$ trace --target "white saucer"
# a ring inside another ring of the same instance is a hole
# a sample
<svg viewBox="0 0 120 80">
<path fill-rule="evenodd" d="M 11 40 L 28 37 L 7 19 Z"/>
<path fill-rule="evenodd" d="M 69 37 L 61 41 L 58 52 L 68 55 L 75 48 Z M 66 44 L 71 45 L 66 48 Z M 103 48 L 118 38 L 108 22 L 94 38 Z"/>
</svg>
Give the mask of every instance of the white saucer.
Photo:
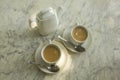
<svg viewBox="0 0 120 80">
<path fill-rule="evenodd" d="M 92 37 L 89 29 L 88 32 L 88 37 L 85 42 L 81 45 L 84 49 L 85 47 L 85 51 L 86 50 L 89 48 L 92 41 Z M 73 46 L 70 44 L 64 41 L 62 41 L 66 48 L 71 51 L 75 53 L 80 53 L 80 52 L 75 50 L 74 46 Z M 66 29 L 65 30 L 63 33 L 63 36 L 61 36 L 65 39 L 69 41 L 68 36 L 66 36 L 68 33 L 69 29 L 72 29 L 70 28 Z"/>
<path fill-rule="evenodd" d="M 36 63 L 40 63 L 39 65 L 37 65 L 40 70 L 46 73 L 52 74 L 57 72 L 53 72 L 49 71 L 46 67 L 44 67 L 43 63 L 41 63 L 41 60 L 42 60 L 40 56 L 40 54 L 42 47 L 47 43 L 41 43 L 37 50 L 36 49 L 35 56 L 35 61 Z M 65 60 L 66 58 L 66 60 L 64 62 L 63 66 L 60 68 L 60 71 L 63 70 L 64 67 L 68 60 L 67 54 L 68 56 L 68 51 L 66 49 L 60 42 L 56 41 L 53 41 L 50 43 L 55 44 L 61 48 L 64 52 L 66 56 Z"/>
</svg>

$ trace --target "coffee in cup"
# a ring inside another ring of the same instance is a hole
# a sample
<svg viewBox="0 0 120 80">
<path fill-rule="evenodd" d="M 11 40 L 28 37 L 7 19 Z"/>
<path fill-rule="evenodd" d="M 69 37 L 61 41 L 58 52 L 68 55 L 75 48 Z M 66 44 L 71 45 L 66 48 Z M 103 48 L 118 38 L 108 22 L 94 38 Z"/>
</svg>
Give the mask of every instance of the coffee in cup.
<svg viewBox="0 0 120 80">
<path fill-rule="evenodd" d="M 51 44 L 47 46 L 46 46 L 43 51 L 43 56 L 45 61 L 50 62 L 56 62 L 60 57 L 60 51 L 58 47 L 55 45 Z"/>
<path fill-rule="evenodd" d="M 82 26 L 78 26 L 74 28 L 73 29 L 71 33 L 72 38 L 76 41 L 78 42 L 86 40 L 88 34 L 87 30 L 83 27 Z"/>
</svg>

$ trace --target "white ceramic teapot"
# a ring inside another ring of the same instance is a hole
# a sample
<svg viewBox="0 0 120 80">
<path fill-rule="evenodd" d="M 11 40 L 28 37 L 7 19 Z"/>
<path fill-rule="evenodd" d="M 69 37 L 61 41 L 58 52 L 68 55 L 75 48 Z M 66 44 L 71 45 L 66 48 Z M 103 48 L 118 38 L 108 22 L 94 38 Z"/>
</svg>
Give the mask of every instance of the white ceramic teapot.
<svg viewBox="0 0 120 80">
<path fill-rule="evenodd" d="M 32 29 L 35 28 L 37 28 L 40 34 L 43 35 L 48 35 L 48 34 L 53 32 L 57 30 L 59 26 L 59 21 L 56 10 L 51 7 L 48 8 L 43 10 L 42 10 L 37 14 L 36 15 L 36 16 L 31 18 L 30 21 L 30 25 Z"/>
</svg>

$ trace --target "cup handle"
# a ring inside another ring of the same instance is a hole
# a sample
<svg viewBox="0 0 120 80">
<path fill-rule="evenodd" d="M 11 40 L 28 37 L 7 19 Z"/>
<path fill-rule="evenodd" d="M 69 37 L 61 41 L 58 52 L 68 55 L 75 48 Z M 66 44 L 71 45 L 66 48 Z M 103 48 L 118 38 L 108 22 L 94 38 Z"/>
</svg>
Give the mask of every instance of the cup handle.
<svg viewBox="0 0 120 80">
<path fill-rule="evenodd" d="M 76 22 L 76 25 L 80 25 L 80 23 L 78 22 Z"/>
<path fill-rule="evenodd" d="M 79 26 L 80 24 L 79 19 L 77 18 L 75 18 L 76 22 L 75 21 L 75 26 Z"/>
<path fill-rule="evenodd" d="M 50 45 L 52 42 L 49 38 L 49 41 L 48 39 Z"/>
</svg>

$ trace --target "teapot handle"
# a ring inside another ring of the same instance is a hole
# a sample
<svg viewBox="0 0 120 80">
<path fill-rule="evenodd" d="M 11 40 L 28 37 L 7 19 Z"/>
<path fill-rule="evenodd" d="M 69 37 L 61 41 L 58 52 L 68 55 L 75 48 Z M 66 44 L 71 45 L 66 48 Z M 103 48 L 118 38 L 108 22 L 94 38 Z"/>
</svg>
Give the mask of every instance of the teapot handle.
<svg viewBox="0 0 120 80">
<path fill-rule="evenodd" d="M 34 15 L 32 15 L 29 20 L 29 25 L 31 29 L 33 29 L 37 27 L 38 26 L 37 23 L 36 16 Z"/>
</svg>

